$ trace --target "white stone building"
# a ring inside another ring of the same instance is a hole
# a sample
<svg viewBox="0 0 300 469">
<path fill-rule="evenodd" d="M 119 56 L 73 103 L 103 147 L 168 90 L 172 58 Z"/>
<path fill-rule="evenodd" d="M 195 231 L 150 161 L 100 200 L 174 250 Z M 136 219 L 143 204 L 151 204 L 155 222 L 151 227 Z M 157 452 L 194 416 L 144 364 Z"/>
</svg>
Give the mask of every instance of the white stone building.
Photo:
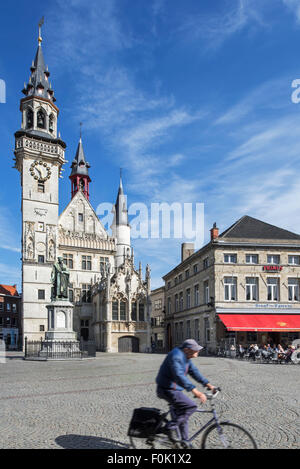
<svg viewBox="0 0 300 469">
<path fill-rule="evenodd" d="M 15 166 L 21 176 L 22 198 L 22 282 L 23 298 L 22 303 L 23 335 L 30 340 L 40 340 L 47 330 L 47 305 L 51 300 L 51 266 L 60 255 L 70 270 L 69 298 L 74 304 L 74 329 L 80 338 L 96 340 L 97 349 L 109 352 L 128 351 L 146 351 L 150 346 L 150 270 L 147 265 L 145 281 L 142 277 L 141 266 L 137 272 L 134 267 L 133 251 L 131 247 L 126 199 L 121 179 L 116 203 L 114 207 L 114 220 L 112 226 L 112 237 L 107 233 L 89 201 L 89 164 L 86 160 L 81 137 L 71 168 L 70 176 L 72 199 L 59 216 L 59 180 L 63 166 L 66 162 L 65 155 L 66 144 L 62 141 L 57 131 L 57 125 L 59 112 L 49 78 L 50 74 L 45 64 L 41 46 L 42 40 L 40 36 L 38 49 L 31 67 L 31 76 L 23 91 L 25 96 L 20 103 L 22 118 L 21 129 L 15 133 Z"/>
</svg>

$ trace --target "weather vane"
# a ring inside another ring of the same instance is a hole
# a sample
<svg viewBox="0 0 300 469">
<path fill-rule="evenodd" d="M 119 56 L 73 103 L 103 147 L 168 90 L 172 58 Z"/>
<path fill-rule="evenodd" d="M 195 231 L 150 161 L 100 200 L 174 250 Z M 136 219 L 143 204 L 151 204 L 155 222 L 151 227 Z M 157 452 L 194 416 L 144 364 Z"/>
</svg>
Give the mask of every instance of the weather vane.
<svg viewBox="0 0 300 469">
<path fill-rule="evenodd" d="M 39 24 L 39 34 L 38 41 L 40 45 L 42 42 L 41 29 L 44 23 L 44 16 L 43 16 L 40 21 Z"/>
<path fill-rule="evenodd" d="M 80 140 L 82 137 L 82 128 L 83 124 L 84 123 L 80 122 Z"/>
</svg>

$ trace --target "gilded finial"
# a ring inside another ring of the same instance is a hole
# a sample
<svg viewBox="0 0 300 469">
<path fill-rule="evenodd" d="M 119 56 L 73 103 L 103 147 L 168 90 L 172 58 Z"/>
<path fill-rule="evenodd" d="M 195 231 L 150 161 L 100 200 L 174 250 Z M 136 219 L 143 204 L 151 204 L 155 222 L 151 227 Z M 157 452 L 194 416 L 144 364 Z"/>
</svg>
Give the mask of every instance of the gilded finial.
<svg viewBox="0 0 300 469">
<path fill-rule="evenodd" d="M 38 40 L 40 46 L 42 42 L 42 40 L 41 29 L 44 23 L 44 16 L 43 16 L 40 21 L 39 24 L 39 35 Z"/>
</svg>

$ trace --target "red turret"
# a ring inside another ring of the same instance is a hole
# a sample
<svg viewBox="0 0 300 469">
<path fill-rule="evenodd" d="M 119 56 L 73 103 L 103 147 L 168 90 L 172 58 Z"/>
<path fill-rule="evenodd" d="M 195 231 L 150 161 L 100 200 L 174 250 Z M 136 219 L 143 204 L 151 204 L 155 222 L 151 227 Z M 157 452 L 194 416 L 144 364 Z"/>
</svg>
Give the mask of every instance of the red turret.
<svg viewBox="0 0 300 469">
<path fill-rule="evenodd" d="M 88 162 L 86 162 L 81 137 L 80 138 L 75 158 L 72 163 L 72 169 L 70 177 L 71 183 L 71 193 L 72 199 L 80 189 L 85 196 L 89 201 L 89 184 L 91 180 L 89 176 L 88 169 L 90 166 Z"/>
</svg>

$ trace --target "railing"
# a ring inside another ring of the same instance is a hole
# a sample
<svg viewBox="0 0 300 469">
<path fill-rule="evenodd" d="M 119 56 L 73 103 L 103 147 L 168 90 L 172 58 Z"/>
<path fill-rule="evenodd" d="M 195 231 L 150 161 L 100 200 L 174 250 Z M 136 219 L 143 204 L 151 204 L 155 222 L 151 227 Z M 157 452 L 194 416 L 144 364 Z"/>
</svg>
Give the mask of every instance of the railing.
<svg viewBox="0 0 300 469">
<path fill-rule="evenodd" d="M 25 337 L 25 359 L 47 360 L 50 359 L 79 359 L 95 357 L 96 355 L 96 344 L 92 341 L 49 341 L 45 340 L 37 341 L 29 341 Z"/>
</svg>

